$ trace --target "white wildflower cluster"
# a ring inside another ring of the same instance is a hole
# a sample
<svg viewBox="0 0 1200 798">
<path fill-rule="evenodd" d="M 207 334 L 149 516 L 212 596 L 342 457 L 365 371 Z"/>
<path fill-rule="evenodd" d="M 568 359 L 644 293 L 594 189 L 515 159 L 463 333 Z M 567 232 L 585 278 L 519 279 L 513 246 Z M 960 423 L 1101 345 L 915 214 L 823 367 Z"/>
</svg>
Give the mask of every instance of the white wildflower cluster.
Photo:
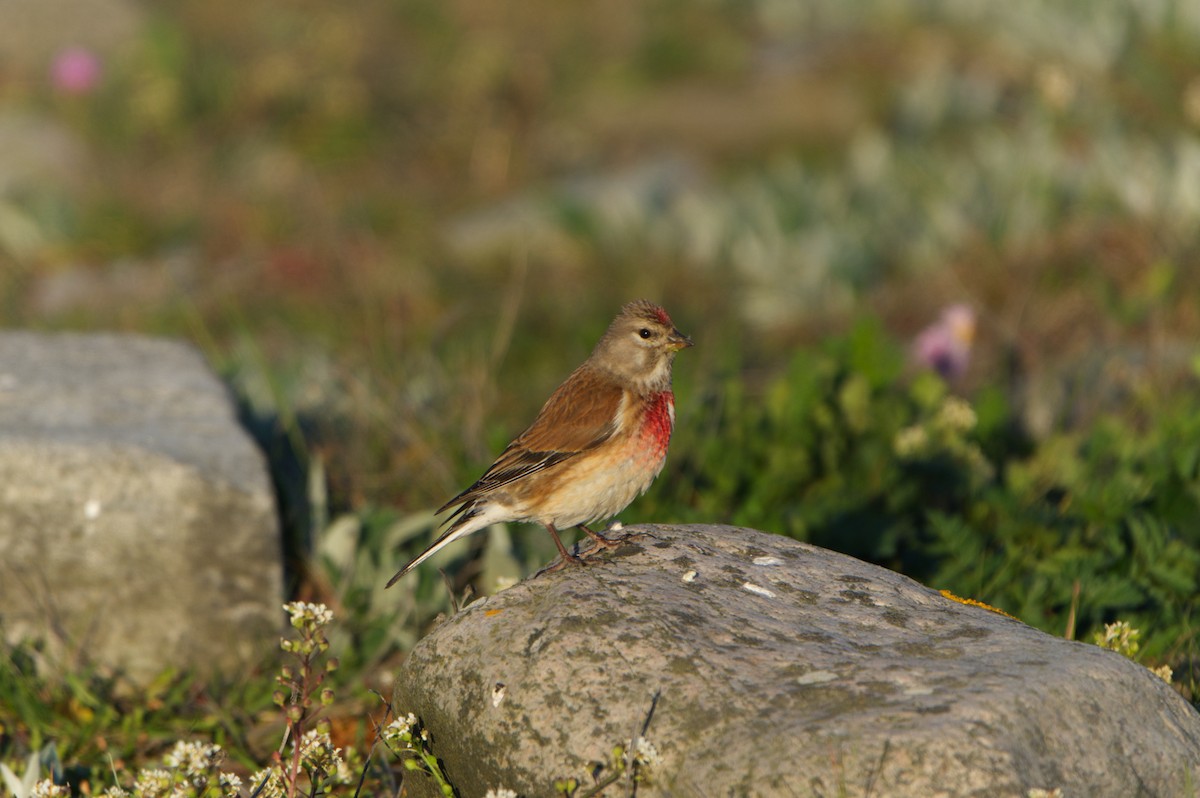
<svg viewBox="0 0 1200 798">
<path fill-rule="evenodd" d="M 333 621 L 333 613 L 325 604 L 296 601 L 283 605 L 284 610 L 289 613 L 291 625 L 296 628 L 303 628 L 307 623 L 319 628 L 328 624 Z"/>
<path fill-rule="evenodd" d="M 301 632 L 301 639 L 293 640 L 285 638 L 281 640 L 281 649 L 303 658 L 310 658 L 327 650 L 329 646 L 324 630 L 325 626 L 333 621 L 333 613 L 323 604 L 297 601 L 284 604 L 283 608 L 289 613 L 291 625 Z"/>
<path fill-rule="evenodd" d="M 174 784 L 174 778 L 169 771 L 161 769 L 148 769 L 140 771 L 137 775 L 133 789 L 133 793 L 143 798 L 160 798 L 171 794 Z"/>
<path fill-rule="evenodd" d="M 70 794 L 70 789 L 64 785 L 57 785 L 50 779 L 44 779 L 37 782 L 33 787 L 30 798 L 69 798 Z"/>
<path fill-rule="evenodd" d="M 1093 637 L 1093 642 L 1100 647 L 1114 651 L 1134 660 L 1140 648 L 1140 630 L 1133 628 L 1127 621 L 1117 621 L 1110 624 L 1106 624 L 1103 632 L 1096 632 Z M 1170 685 L 1173 681 L 1173 671 L 1170 666 L 1165 664 L 1149 670 Z"/>
<path fill-rule="evenodd" d="M 328 732 L 316 730 L 309 730 L 303 737 L 300 744 L 300 760 L 305 768 L 315 770 L 327 775 L 337 775 L 344 767 L 344 761 L 341 755 L 341 750 L 334 746 Z"/>
<path fill-rule="evenodd" d="M 508 788 L 500 787 L 502 788 L 490 788 L 486 793 L 485 798 L 518 798 L 518 793 Z"/>
<path fill-rule="evenodd" d="M 219 783 L 222 797 L 227 798 L 238 798 L 241 794 L 241 779 L 234 774 L 219 772 L 219 766 L 226 756 L 220 745 L 187 741 L 180 741 L 175 744 L 170 751 L 163 756 L 163 768 L 141 770 L 135 774 L 131 787 L 115 784 L 98 793 L 98 798 L 194 798 L 209 794 L 210 786 L 214 780 Z"/>
<path fill-rule="evenodd" d="M 242 779 L 234 773 L 222 772 L 219 775 L 219 784 L 222 794 L 228 798 L 234 798 L 241 795 Z"/>
<path fill-rule="evenodd" d="M 421 727 L 418 734 L 419 721 L 415 714 L 410 712 L 406 715 L 395 719 L 382 730 L 384 740 L 389 743 L 399 744 L 408 749 L 414 749 L 413 741 L 415 737 L 423 741 L 429 741 L 428 731 Z"/>
<path fill-rule="evenodd" d="M 660 764 L 661 760 L 660 754 L 654 744 L 645 738 L 639 736 L 634 740 L 633 749 L 633 763 L 641 768 L 654 769 Z"/>
<path fill-rule="evenodd" d="M 900 459 L 919 459 L 936 456 L 948 457 L 959 463 L 975 485 L 980 485 L 991 479 L 994 474 L 994 469 L 978 445 L 966 437 L 977 426 L 977 415 L 968 402 L 958 397 L 951 396 L 944 399 L 931 418 L 900 430 L 893 440 L 893 449 Z"/>
<path fill-rule="evenodd" d="M 283 798 L 286 794 L 286 787 L 278 768 L 267 768 L 256 773 L 248 779 L 252 793 L 257 794 L 258 798 Z"/>
<path fill-rule="evenodd" d="M 1027 793 L 1027 798 L 1063 798 L 1063 793 L 1061 788 L 1046 789 L 1040 788 L 1030 788 Z"/>
<path fill-rule="evenodd" d="M 165 755 L 163 761 L 166 766 L 175 770 L 185 781 L 197 788 L 204 786 L 224 759 L 224 753 L 219 745 L 185 741 L 178 741 L 169 753 Z"/>
<path fill-rule="evenodd" d="M 1096 632 L 1093 639 L 1095 644 L 1103 648 L 1115 651 L 1132 659 L 1137 654 L 1139 647 L 1140 630 L 1132 627 L 1127 621 L 1117 621 L 1106 625 L 1103 633 Z"/>
<path fill-rule="evenodd" d="M 893 449 L 900 458 L 911 458 L 923 454 L 929 443 L 929 434 L 922 425 L 914 425 L 900 430 L 893 441 Z"/>
<path fill-rule="evenodd" d="M 975 412 L 968 402 L 959 397 L 952 396 L 947 398 L 938 410 L 934 423 L 948 431 L 954 431 L 962 433 L 968 432 L 974 429 L 977 423 L 977 417 Z"/>
</svg>

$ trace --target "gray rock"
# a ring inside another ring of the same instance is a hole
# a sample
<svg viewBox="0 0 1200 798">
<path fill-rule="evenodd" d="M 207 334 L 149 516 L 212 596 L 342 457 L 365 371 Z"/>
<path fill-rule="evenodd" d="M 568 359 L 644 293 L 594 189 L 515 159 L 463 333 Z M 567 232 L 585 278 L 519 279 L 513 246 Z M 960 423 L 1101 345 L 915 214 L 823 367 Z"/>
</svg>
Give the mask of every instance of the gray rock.
<svg viewBox="0 0 1200 798">
<path fill-rule="evenodd" d="M 283 623 L 281 549 L 272 488 L 262 455 L 238 423 L 230 398 L 194 348 L 178 342 L 119 335 L 48 335 L 16 332 L 0 334 L 0 625 L 9 642 L 38 637 L 51 644 L 51 660 L 67 654 L 122 671 L 139 683 L 170 666 L 230 670 L 257 661 L 275 644 Z"/>
<path fill-rule="evenodd" d="M 396 711 L 417 713 L 430 733 L 433 747 L 462 796 L 483 795 L 488 788 L 506 786 L 529 798 L 552 795 L 554 779 L 570 776 L 589 786 L 593 763 L 606 761 L 613 746 L 638 736 L 656 694 L 660 694 L 646 733 L 661 758 L 639 796 L 1026 796 L 1031 788 L 1061 788 L 1066 796 L 1181 796 L 1200 783 L 1200 714 L 1151 671 L 1111 651 L 1054 637 L 989 610 L 953 602 L 899 574 L 780 536 L 722 526 L 651 526 L 645 536 L 603 556 L 601 564 L 540 575 L 465 608 L 420 641 L 400 671 L 394 696 Z M 432 781 L 418 773 L 406 779 L 410 796 L 434 795 Z"/>
</svg>

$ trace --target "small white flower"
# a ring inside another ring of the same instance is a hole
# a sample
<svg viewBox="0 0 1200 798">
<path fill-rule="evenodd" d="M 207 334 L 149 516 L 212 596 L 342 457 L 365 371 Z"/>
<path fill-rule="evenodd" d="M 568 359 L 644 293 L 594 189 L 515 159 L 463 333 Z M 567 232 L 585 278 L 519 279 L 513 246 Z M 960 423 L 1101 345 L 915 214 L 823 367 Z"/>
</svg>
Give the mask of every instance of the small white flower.
<svg viewBox="0 0 1200 798">
<path fill-rule="evenodd" d="M 223 793 L 231 798 L 240 795 L 241 789 L 243 783 L 241 778 L 234 773 L 220 772 L 218 778 L 218 783 Z"/>
<path fill-rule="evenodd" d="M 311 768 L 326 774 L 335 774 L 342 762 L 341 750 L 333 745 L 328 733 L 310 729 L 302 738 L 300 746 L 300 758 L 302 763 Z"/>
<path fill-rule="evenodd" d="M 634 740 L 633 751 L 633 755 L 634 763 L 642 767 L 652 769 L 659 765 L 661 759 L 656 747 L 647 739 L 640 736 Z"/>
<path fill-rule="evenodd" d="M 685 583 L 691 583 L 696 579 L 698 575 L 697 571 L 693 570 L 689 570 L 683 574 L 682 579 Z"/>
<path fill-rule="evenodd" d="M 286 793 L 285 786 L 279 771 L 275 768 L 269 768 L 258 772 L 248 779 L 252 793 L 257 791 L 259 798 L 282 798 Z"/>
<path fill-rule="evenodd" d="M 1030 788 L 1027 793 L 1027 798 L 1063 798 L 1063 794 L 1061 788 L 1046 789 L 1040 788 Z"/>
<path fill-rule="evenodd" d="M 977 416 L 971 405 L 960 397 L 947 397 L 939 409 L 936 418 L 936 422 L 945 429 L 958 432 L 967 432 L 973 429 L 977 423 Z"/>
<path fill-rule="evenodd" d="M 282 606 L 290 615 L 292 626 L 299 628 L 306 622 L 312 623 L 319 627 L 330 623 L 333 619 L 333 613 L 323 604 L 297 601 L 288 603 Z"/>
<path fill-rule="evenodd" d="M 357 778 L 350 766 L 344 759 L 339 759 L 335 773 L 330 774 L 330 778 L 336 783 L 344 785 L 355 783 Z"/>
<path fill-rule="evenodd" d="M 1152 673 L 1164 680 L 1168 684 L 1172 684 L 1173 680 L 1173 669 L 1168 665 L 1164 664 L 1158 668 L 1151 669 Z"/>
<path fill-rule="evenodd" d="M 514 791 L 507 788 L 502 787 L 500 788 L 490 788 L 484 798 L 518 798 L 518 794 Z"/>
<path fill-rule="evenodd" d="M 151 769 L 138 772 L 133 791 L 144 798 L 158 798 L 169 794 L 174 784 L 174 780 L 170 772 L 160 769 Z"/>
<path fill-rule="evenodd" d="M 1127 621 L 1117 621 L 1106 625 L 1103 633 L 1097 632 L 1094 636 L 1094 643 L 1100 647 L 1115 651 L 1133 659 L 1139 650 L 1140 630 L 1133 628 Z"/>
<path fill-rule="evenodd" d="M 165 765 L 178 771 L 182 777 L 196 787 L 201 787 L 206 783 L 211 774 L 224 759 L 223 751 L 219 745 L 185 741 L 179 741 L 163 759 Z"/>
<path fill-rule="evenodd" d="M 412 731 L 418 724 L 418 720 L 414 713 L 409 712 L 406 716 L 396 718 L 381 731 L 386 742 L 403 744 L 407 748 L 412 748 Z"/>
<path fill-rule="evenodd" d="M 69 798 L 70 794 L 70 789 L 64 785 L 57 785 L 50 779 L 44 779 L 36 783 L 33 788 L 30 798 Z"/>
<path fill-rule="evenodd" d="M 903 429 L 896 434 L 893 444 L 893 449 L 898 456 L 902 458 L 912 457 L 925 450 L 929 441 L 928 432 L 921 425 L 914 425 Z"/>
</svg>

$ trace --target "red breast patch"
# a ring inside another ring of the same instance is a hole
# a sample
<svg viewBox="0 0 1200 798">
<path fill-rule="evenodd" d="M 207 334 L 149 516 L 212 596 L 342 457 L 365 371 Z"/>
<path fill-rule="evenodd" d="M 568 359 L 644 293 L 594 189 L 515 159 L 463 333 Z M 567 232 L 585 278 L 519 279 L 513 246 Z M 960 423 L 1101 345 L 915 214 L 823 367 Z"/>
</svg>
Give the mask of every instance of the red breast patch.
<svg viewBox="0 0 1200 798">
<path fill-rule="evenodd" d="M 649 405 L 643 423 L 642 433 L 644 438 L 653 444 L 657 448 L 665 452 L 672 434 L 674 419 L 674 400 L 672 391 L 664 391 L 656 394 L 650 398 Z"/>
</svg>

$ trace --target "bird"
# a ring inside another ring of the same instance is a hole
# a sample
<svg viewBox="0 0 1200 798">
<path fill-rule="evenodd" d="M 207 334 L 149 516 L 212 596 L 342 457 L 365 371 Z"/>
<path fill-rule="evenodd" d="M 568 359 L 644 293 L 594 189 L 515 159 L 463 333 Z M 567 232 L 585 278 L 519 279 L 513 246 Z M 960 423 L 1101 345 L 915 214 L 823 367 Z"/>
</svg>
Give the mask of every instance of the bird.
<svg viewBox="0 0 1200 798">
<path fill-rule="evenodd" d="M 676 353 L 694 344 L 691 338 L 680 332 L 662 306 L 645 299 L 625 303 L 589 356 L 551 395 L 528 428 L 514 439 L 477 481 L 443 505 L 436 514 L 453 509 L 440 536 L 387 582 L 387 588 L 451 542 L 496 523 L 515 522 L 540 523 L 550 532 L 564 564 L 583 561 L 566 550 L 558 530 L 579 526 L 599 547 L 618 545 L 590 529 L 586 524 L 614 517 L 647 489 L 663 468 L 676 417 L 671 370 Z"/>
</svg>

